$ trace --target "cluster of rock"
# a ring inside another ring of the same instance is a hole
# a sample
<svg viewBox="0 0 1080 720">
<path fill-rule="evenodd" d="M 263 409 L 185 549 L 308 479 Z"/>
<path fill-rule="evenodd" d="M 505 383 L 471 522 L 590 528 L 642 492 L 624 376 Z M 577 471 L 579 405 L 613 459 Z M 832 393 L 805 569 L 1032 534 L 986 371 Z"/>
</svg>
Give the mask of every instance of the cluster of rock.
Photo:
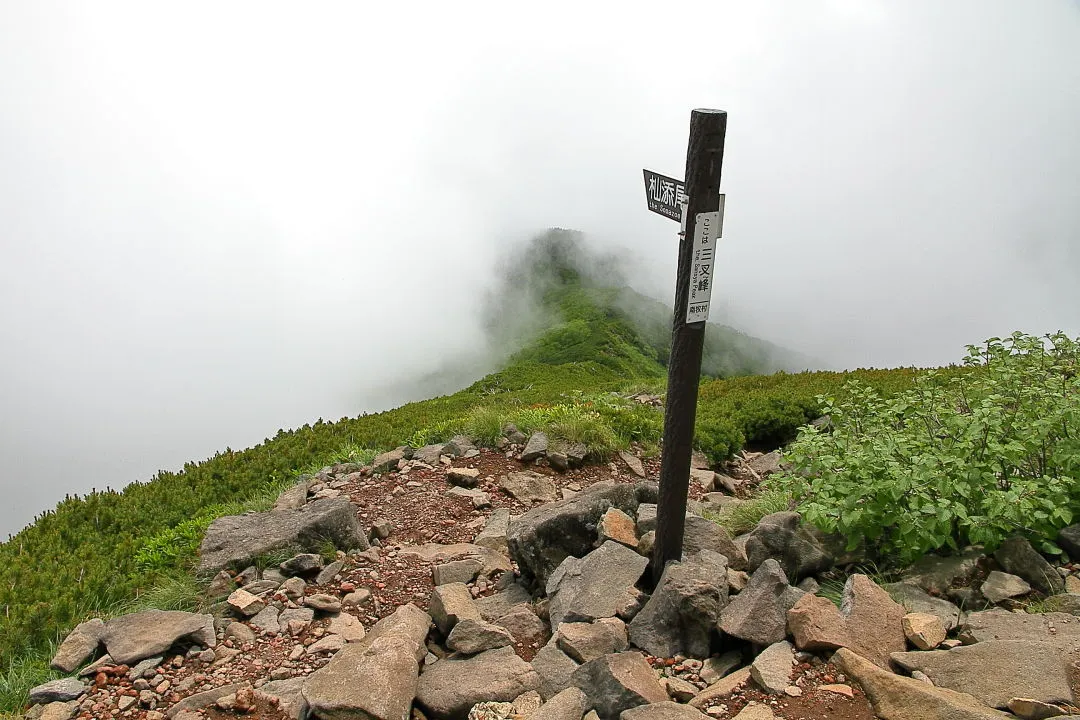
<svg viewBox="0 0 1080 720">
<path fill-rule="evenodd" d="M 239 575 L 219 572 L 210 592 L 224 597 L 215 616 L 155 611 L 83 623 L 62 643 L 53 664 L 69 674 L 103 650 L 106 654 L 72 677 L 34 689 L 32 717 L 69 718 L 88 709 L 79 697 L 118 672 L 139 683 L 119 711 L 143 710 L 148 718 L 189 720 L 209 704 L 242 713 L 268 701 L 290 717 L 462 720 L 695 720 L 724 715 L 732 694 L 751 688 L 769 697 L 798 697 L 810 689 L 800 668 L 835 666 L 836 681 L 813 689 L 850 698 L 862 691 L 882 720 L 1042 718 L 1067 715 L 1077 701 L 1074 663 L 1080 655 L 1080 582 L 1073 566 L 1055 567 L 1019 537 L 1004 544 L 991 556 L 974 547 L 952 558 L 926 557 L 900 582 L 881 587 L 862 573 L 848 576 L 839 607 L 816 591 L 842 558 L 832 542 L 791 512 L 770 514 L 738 538 L 696 513 L 687 514 L 682 562 L 671 563 L 653 588 L 648 570 L 656 522 L 657 484 L 603 482 L 559 496 L 549 477 L 528 470 L 503 476 L 498 490 L 533 508 L 517 517 L 496 509 L 471 544 L 417 546 L 399 551 L 434 564 L 427 610 L 405 603 L 367 629 L 348 610 L 368 601 L 367 589 L 340 582 L 341 559 L 327 566 L 317 553 L 299 553 L 274 570 Z M 336 475 L 406 472 L 418 463 L 432 468 L 481 453 L 466 437 L 441 445 L 385 453 L 369 465 L 313 476 L 282 495 L 273 511 L 216 520 L 203 544 L 200 568 L 214 572 L 281 548 L 314 549 L 329 538 L 342 550 L 371 554 L 383 531 L 362 528 Z M 252 685 L 224 685 L 184 697 L 154 670 L 166 662 L 192 662 L 211 668 L 251 646 L 257 635 L 292 638 L 296 643 L 282 672 Z M 557 469 L 567 448 L 553 450 L 509 427 L 502 451 L 528 462 L 542 458 Z M 447 468 L 451 491 L 486 509 L 492 498 L 477 488 L 479 472 L 470 468 Z M 729 503 L 724 476 L 697 468 L 708 506 Z M 1017 597 L 1047 595 L 1045 604 L 1062 612 L 1026 614 Z M 740 720 L 774 718 L 770 705 L 751 703 L 735 716 Z M 1061 532 L 1060 544 L 1080 560 L 1080 525 Z M 777 456 L 754 457 L 755 474 L 775 471 Z M 313 590 L 336 582 L 336 595 Z"/>
</svg>

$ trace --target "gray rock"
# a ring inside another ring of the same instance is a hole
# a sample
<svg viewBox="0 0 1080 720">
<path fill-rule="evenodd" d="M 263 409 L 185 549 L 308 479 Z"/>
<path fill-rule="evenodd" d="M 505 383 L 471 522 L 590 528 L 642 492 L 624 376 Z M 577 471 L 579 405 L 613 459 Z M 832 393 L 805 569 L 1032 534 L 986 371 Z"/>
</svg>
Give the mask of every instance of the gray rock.
<svg viewBox="0 0 1080 720">
<path fill-rule="evenodd" d="M 127 675 L 128 679 L 132 681 L 150 675 L 164 660 L 163 656 L 158 655 L 142 660 L 136 664 L 129 671 Z"/>
<path fill-rule="evenodd" d="M 742 666 L 742 653 L 736 650 L 732 650 L 724 653 L 717 657 L 711 657 L 705 660 L 699 674 L 702 680 L 711 685 L 732 672 Z"/>
<path fill-rule="evenodd" d="M 546 623 L 540 619 L 527 603 L 520 603 L 494 621 L 496 625 L 507 629 L 513 637 L 515 642 L 527 646 L 541 646 L 548 638 L 548 631 Z M 482 617 L 485 614 L 481 610 Z"/>
<path fill-rule="evenodd" d="M 379 621 L 368 631 L 362 639 L 353 644 L 366 648 L 378 638 L 391 636 L 406 639 L 414 649 L 416 662 L 422 661 L 427 653 L 425 642 L 432 620 L 429 614 L 410 604 L 405 604 L 397 608 L 395 612 Z"/>
<path fill-rule="evenodd" d="M 552 642 L 539 649 L 532 661 L 532 665 L 540 679 L 540 685 L 538 689 L 543 699 L 547 700 L 572 685 L 571 680 L 572 674 L 580 665 L 558 648 L 556 642 Z"/>
<path fill-rule="evenodd" d="M 885 720 L 1013 720 L 1013 716 L 987 707 L 971 695 L 933 686 L 912 678 L 905 677 L 883 669 L 846 648 L 839 648 L 832 658 L 844 673 L 861 685 L 873 707 L 876 716 Z"/>
<path fill-rule="evenodd" d="M 610 483 L 591 487 L 585 492 L 570 498 L 534 508 L 509 524 L 506 535 L 511 556 L 518 564 L 523 577 L 544 587 L 549 576 L 567 556 L 581 557 L 592 550 L 596 537 L 596 526 L 608 508 L 615 507 L 630 515 L 635 515 L 640 502 L 655 502 L 657 498 L 657 484 L 643 482 L 636 485 Z"/>
<path fill-rule="evenodd" d="M 329 583 L 334 580 L 335 576 L 343 570 L 344 566 L 344 562 L 340 561 L 335 561 L 324 567 L 317 575 L 315 582 L 320 585 Z"/>
<path fill-rule="evenodd" d="M 558 496 L 554 483 L 549 477 L 534 471 L 510 472 L 500 479 L 500 489 L 515 499 L 526 504 L 539 502 L 548 503 L 556 501 Z"/>
<path fill-rule="evenodd" d="M 210 706 L 220 699 L 235 693 L 241 686 L 237 684 L 228 684 L 188 696 L 171 707 L 167 712 L 167 717 L 181 720 L 194 712 Z M 198 714 L 193 717 L 200 717 Z"/>
<path fill-rule="evenodd" d="M 496 508 L 489 516 L 483 529 L 474 539 L 474 544 L 508 555 L 507 532 L 510 521 L 510 513 L 508 509 L 502 508 Z"/>
<path fill-rule="evenodd" d="M 102 640 L 109 654 L 117 663 L 131 665 L 140 660 L 161 654 L 179 640 L 188 637 L 196 638 L 206 647 L 213 647 L 216 643 L 212 616 L 176 611 L 149 610 L 142 612 L 119 616 L 111 619 L 105 625 Z M 207 623 L 211 628 L 207 634 Z"/>
<path fill-rule="evenodd" d="M 1031 590 L 1031 586 L 1021 578 L 1015 575 L 998 571 L 991 571 L 979 590 L 991 603 L 999 603 L 1006 599 L 1028 594 Z"/>
<path fill-rule="evenodd" d="M 478 485 L 480 473 L 478 469 L 472 468 L 458 468 L 452 467 L 447 469 L 446 478 L 450 484 L 463 489 L 473 489 Z"/>
<path fill-rule="evenodd" d="M 695 658 L 708 657 L 711 635 L 721 617 L 721 612 L 728 602 L 727 559 L 719 554 L 704 550 L 682 562 L 668 563 L 654 593 L 629 625 L 629 638 L 634 645 L 657 657 L 673 657 L 677 655 Z"/>
<path fill-rule="evenodd" d="M 335 654 L 328 664 L 308 677 L 302 687 L 303 696 L 316 716 L 325 720 L 346 720 L 359 717 L 371 720 L 403 720 L 408 717 L 411 704 L 417 689 L 418 666 L 413 645 L 405 638 L 388 635 L 376 639 L 368 644 L 349 644 Z"/>
<path fill-rule="evenodd" d="M 628 648 L 626 626 L 622 621 L 616 618 L 607 618 L 591 623 L 570 622 L 561 624 L 554 636 L 556 644 L 567 656 L 580 663 L 588 662 L 605 655 L 624 651 Z"/>
<path fill-rule="evenodd" d="M 619 456 L 634 475 L 641 478 L 645 478 L 646 476 L 645 470 L 640 459 L 629 453 L 621 450 L 617 452 Z"/>
<path fill-rule="evenodd" d="M 252 644 L 256 641 L 256 637 L 255 633 L 249 626 L 242 622 L 234 621 L 227 626 L 224 636 L 225 639 L 232 639 L 234 643 L 239 645 Z"/>
<path fill-rule="evenodd" d="M 569 459 L 565 453 L 561 451 L 553 449 L 549 449 L 546 454 L 546 458 L 550 466 L 554 469 L 560 472 L 566 472 L 570 467 L 570 463 Z"/>
<path fill-rule="evenodd" d="M 318 593 L 305 597 L 304 602 L 305 606 L 316 611 L 330 614 L 341 612 L 341 603 L 340 599 L 334 596 L 322 593 Z"/>
<path fill-rule="evenodd" d="M 578 667 L 571 676 L 572 683 L 584 692 L 601 720 L 617 720 L 623 711 L 642 705 L 668 701 L 668 696 L 652 669 L 640 653 L 632 651 L 603 656 Z"/>
<path fill-rule="evenodd" d="M 770 474 L 781 471 L 781 455 L 779 451 L 773 451 L 759 456 L 751 460 L 749 463 L 750 468 L 760 476 L 765 477 Z"/>
<path fill-rule="evenodd" d="M 1049 703 L 1072 703 L 1074 699 L 1068 681 L 1066 659 L 1053 644 L 993 640 L 945 650 L 892 653 L 892 662 L 909 671 L 921 671 L 929 677 L 936 687 L 952 689 L 970 694 L 989 706 L 1004 709 L 1013 697 L 1026 697 Z"/>
<path fill-rule="evenodd" d="M 462 583 L 451 583 L 433 588 L 429 604 L 429 613 L 442 634 L 446 637 L 458 622 L 465 619 L 482 620 L 479 608 L 475 604 L 468 588 Z"/>
<path fill-rule="evenodd" d="M 270 580 L 257 580 L 242 587 L 243 590 L 254 595 L 262 595 L 277 589 L 279 587 L 280 583 Z"/>
<path fill-rule="evenodd" d="M 505 615 L 518 605 L 531 602 L 532 597 L 520 584 L 513 583 L 500 592 L 478 598 L 473 602 L 484 620 L 492 622 Z"/>
<path fill-rule="evenodd" d="M 272 510 L 293 510 L 298 509 L 306 504 L 309 490 L 311 483 L 310 477 L 297 483 L 281 492 L 278 497 L 273 506 Z"/>
<path fill-rule="evenodd" d="M 756 684 L 769 694 L 778 695 L 783 693 L 785 688 L 791 684 L 791 677 L 793 668 L 794 652 L 793 646 L 788 641 L 781 641 L 771 645 L 756 657 L 751 666 L 751 676 Z"/>
<path fill-rule="evenodd" d="M 428 716 L 437 720 L 462 720 L 476 703 L 483 701 L 509 702 L 526 692 L 540 689 L 540 678 L 530 665 L 515 654 L 511 647 L 503 647 L 463 659 L 449 658 L 439 661 L 428 667 L 420 678 L 416 693 L 416 702 Z"/>
<path fill-rule="evenodd" d="M 902 605 L 908 613 L 923 613 L 936 615 L 942 622 L 943 627 L 947 632 L 956 627 L 959 622 L 961 613 L 959 608 L 949 601 L 931 596 L 916 584 L 909 582 L 898 582 L 882 586 L 894 601 Z"/>
<path fill-rule="evenodd" d="M 357 519 L 355 510 L 346 497 L 317 500 L 295 510 L 286 510 L 221 517 L 211 523 L 201 545 L 198 572 L 208 574 L 230 566 L 240 566 L 261 555 L 292 546 L 316 551 L 327 539 L 341 549 L 368 548 L 367 538 Z"/>
<path fill-rule="evenodd" d="M 475 509 L 480 509 L 490 507 L 491 503 L 490 496 L 486 492 L 474 487 L 464 487 L 457 486 L 450 488 L 447 492 L 448 497 L 463 498 L 469 501 Z"/>
<path fill-rule="evenodd" d="M 1046 605 L 1047 609 L 1053 612 L 1070 614 L 1076 616 L 1080 616 L 1080 594 L 1066 592 L 1051 597 L 1046 600 Z"/>
<path fill-rule="evenodd" d="M 310 707 L 303 695 L 303 687 L 306 677 L 294 677 L 286 679 L 266 682 L 255 689 L 256 699 L 269 700 L 276 703 L 279 709 L 291 720 L 308 720 Z"/>
<path fill-rule="evenodd" d="M 54 702 L 43 705 L 37 705 L 31 708 L 24 717 L 28 720 L 70 720 L 75 717 L 79 710 L 79 703 L 75 701 L 70 701 L 66 702 Z"/>
<path fill-rule="evenodd" d="M 273 605 L 269 605 L 249 620 L 250 624 L 266 634 L 275 634 L 280 632 L 279 617 L 280 613 L 280 609 Z"/>
<path fill-rule="evenodd" d="M 453 561 L 435 566 L 432 570 L 433 581 L 436 586 L 452 583 L 469 583 L 476 579 L 483 568 L 483 563 L 473 558 L 468 558 L 460 560 Z"/>
<path fill-rule="evenodd" d="M 432 444 L 421 447 L 415 450 L 413 454 L 413 460 L 420 462 L 433 467 L 438 466 L 445 446 L 441 444 Z"/>
<path fill-rule="evenodd" d="M 1064 582 L 1053 566 L 1035 550 L 1024 537 L 1012 537 L 1005 541 L 994 553 L 994 557 L 1005 571 L 1024 579 L 1034 588 L 1047 595 L 1052 595 L 1064 591 Z"/>
<path fill-rule="evenodd" d="M 1075 561 L 1080 562 L 1080 524 L 1074 524 L 1061 529 L 1058 535 L 1057 544 Z"/>
<path fill-rule="evenodd" d="M 657 504 L 653 503 L 642 503 L 637 507 L 636 520 L 636 528 L 639 536 L 655 530 L 657 521 Z"/>
<path fill-rule="evenodd" d="M 514 639 L 508 630 L 500 626 L 483 621 L 469 618 L 464 618 L 455 624 L 448 636 L 446 642 L 448 648 L 453 651 L 468 655 L 472 655 L 499 648 L 513 645 Z"/>
<path fill-rule="evenodd" d="M 287 576 L 297 576 L 319 572 L 324 566 L 324 562 L 322 556 L 316 553 L 302 553 L 296 555 L 280 564 L 280 571 Z"/>
<path fill-rule="evenodd" d="M 773 645 L 786 637 L 787 613 L 805 593 L 789 585 L 786 575 L 776 560 L 766 559 L 752 575 L 746 588 L 732 598 L 721 613 L 720 629 L 728 635 L 760 645 Z"/>
<path fill-rule="evenodd" d="M 729 566 L 737 570 L 742 570 L 746 568 L 746 556 L 744 550 L 737 545 L 727 530 L 711 520 L 695 515 L 687 514 L 685 521 L 685 527 L 683 545 L 683 557 L 693 556 L 703 550 L 710 550 L 727 557 Z"/>
<path fill-rule="evenodd" d="M 374 460 L 372 466 L 372 472 L 379 474 L 384 474 L 398 470 L 399 464 L 405 457 L 405 447 L 400 447 L 378 455 Z"/>
<path fill-rule="evenodd" d="M 443 448 L 443 454 L 453 457 L 471 457 L 477 454 L 477 448 L 471 439 L 464 435 L 455 435 Z"/>
<path fill-rule="evenodd" d="M 994 640 L 1047 643 L 1056 646 L 1061 652 L 1069 654 L 1080 651 L 1080 624 L 1073 615 L 1062 613 L 1050 613 L 1038 614 L 1016 613 L 996 609 L 968 614 L 960 626 L 958 638 L 966 644 L 982 643 Z"/>
<path fill-rule="evenodd" d="M 43 704 L 53 702 L 65 702 L 78 699 L 89 690 L 88 686 L 76 678 L 62 678 L 39 685 L 29 690 L 29 704 Z"/>
<path fill-rule="evenodd" d="M 777 559 L 789 579 L 795 582 L 828 569 L 834 561 L 814 534 L 803 527 L 800 514 L 792 512 L 778 512 L 763 517 L 749 534 L 745 546 L 748 571 L 756 570 L 767 558 Z"/>
<path fill-rule="evenodd" d="M 549 440 L 545 433 L 537 431 L 530 436 L 519 458 L 522 462 L 530 462 L 546 455 L 549 447 Z"/>
<path fill-rule="evenodd" d="M 709 716 L 690 706 L 669 700 L 666 701 L 642 705 L 624 711 L 621 715 L 621 720 L 707 720 Z"/>
<path fill-rule="evenodd" d="M 65 673 L 71 673 L 96 653 L 106 625 L 100 618 L 94 618 L 78 625 L 65 639 L 59 647 L 50 664 L 52 668 Z"/>
<path fill-rule="evenodd" d="M 569 687 L 553 696 L 531 715 L 528 716 L 529 720 L 580 720 L 589 707 L 588 699 L 584 692 L 575 687 Z"/>
<path fill-rule="evenodd" d="M 979 562 L 986 557 L 981 547 L 971 547 L 957 555 L 941 557 L 934 555 L 926 555 L 915 563 L 904 582 L 913 583 L 929 593 L 937 595 L 945 595 L 949 589 L 955 585 L 968 585 L 978 569 Z"/>
<path fill-rule="evenodd" d="M 570 468 L 577 468 L 584 464 L 589 452 L 587 446 L 582 443 L 572 443 L 565 449 L 565 453 Z"/>
<path fill-rule="evenodd" d="M 608 541 L 582 559 L 567 557 L 548 581 L 546 590 L 550 600 L 549 610 L 551 627 L 556 630 L 561 622 L 580 621 L 588 622 L 607 617 L 615 617 L 624 604 L 648 564 L 648 560 L 635 551 L 613 541 Z"/>
</svg>

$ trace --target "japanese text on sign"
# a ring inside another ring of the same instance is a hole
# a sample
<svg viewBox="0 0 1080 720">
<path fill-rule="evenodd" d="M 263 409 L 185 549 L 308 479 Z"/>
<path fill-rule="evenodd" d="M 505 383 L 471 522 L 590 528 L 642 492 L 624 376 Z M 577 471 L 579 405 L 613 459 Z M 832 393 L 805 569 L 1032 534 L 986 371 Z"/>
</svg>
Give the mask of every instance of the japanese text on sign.
<svg viewBox="0 0 1080 720">
<path fill-rule="evenodd" d="M 715 263 L 717 241 L 722 234 L 722 222 L 725 197 L 720 195 L 720 209 L 714 212 L 696 213 L 694 225 L 694 240 L 691 261 L 686 323 L 704 322 L 708 319 Z"/>
<path fill-rule="evenodd" d="M 685 202 L 685 191 L 683 182 L 648 170 L 644 170 L 644 176 L 647 199 L 648 209 L 669 218 L 677 221 L 681 219 L 681 204 Z"/>
</svg>

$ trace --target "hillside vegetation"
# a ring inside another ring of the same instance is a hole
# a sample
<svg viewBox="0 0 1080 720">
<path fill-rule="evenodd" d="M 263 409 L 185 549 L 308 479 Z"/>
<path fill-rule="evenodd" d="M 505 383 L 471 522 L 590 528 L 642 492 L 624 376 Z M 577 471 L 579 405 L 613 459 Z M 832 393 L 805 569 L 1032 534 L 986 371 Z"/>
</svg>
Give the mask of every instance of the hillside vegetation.
<svg viewBox="0 0 1080 720">
<path fill-rule="evenodd" d="M 541 427 L 571 440 L 589 437 L 591 445 L 609 450 L 635 443 L 655 448 L 663 425 L 659 410 L 623 400 L 620 395 L 641 390 L 663 392 L 669 337 L 670 309 L 623 286 L 601 283 L 597 277 L 617 277 L 617 273 L 594 271 L 605 262 L 585 253 L 575 233 L 554 230 L 533 243 L 528 252 L 505 268 L 505 287 L 487 321 L 495 343 L 512 349 L 502 369 L 451 395 L 407 404 L 395 410 L 283 430 L 246 451 L 227 450 L 119 490 L 98 490 L 82 497 L 69 497 L 0 547 L 0 665 L 10 673 L 22 656 L 45 657 L 49 643 L 91 614 L 107 614 L 170 578 L 187 574 L 203 530 L 215 516 L 258 506 L 298 475 L 335 462 L 369 459 L 373 451 L 445 439 L 462 430 L 480 436 L 507 418 L 526 428 Z M 701 387 L 696 445 L 718 461 L 748 446 L 772 446 L 793 439 L 801 426 L 822 412 L 821 396 L 835 394 L 852 377 L 886 396 L 909 388 L 918 373 L 911 369 L 850 372 L 775 372 L 800 369 L 803 358 L 727 328 L 709 326 L 704 368 L 712 376 Z"/>
</svg>

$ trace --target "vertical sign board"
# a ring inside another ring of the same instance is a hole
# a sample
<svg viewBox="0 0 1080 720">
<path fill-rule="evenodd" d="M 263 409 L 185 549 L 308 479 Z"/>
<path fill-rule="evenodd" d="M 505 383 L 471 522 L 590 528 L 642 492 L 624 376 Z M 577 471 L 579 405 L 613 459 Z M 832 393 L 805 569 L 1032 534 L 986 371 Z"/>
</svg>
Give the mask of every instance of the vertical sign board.
<svg viewBox="0 0 1080 720">
<path fill-rule="evenodd" d="M 697 213 L 695 216 L 694 233 L 686 319 L 687 323 L 704 322 L 708 319 L 715 262 L 716 242 L 721 237 L 725 200 L 725 196 L 721 193 L 719 211 Z"/>
<path fill-rule="evenodd" d="M 644 169 L 643 169 L 648 208 L 651 211 L 677 221 L 682 220 L 682 206 L 686 201 L 684 182 Z"/>
</svg>

